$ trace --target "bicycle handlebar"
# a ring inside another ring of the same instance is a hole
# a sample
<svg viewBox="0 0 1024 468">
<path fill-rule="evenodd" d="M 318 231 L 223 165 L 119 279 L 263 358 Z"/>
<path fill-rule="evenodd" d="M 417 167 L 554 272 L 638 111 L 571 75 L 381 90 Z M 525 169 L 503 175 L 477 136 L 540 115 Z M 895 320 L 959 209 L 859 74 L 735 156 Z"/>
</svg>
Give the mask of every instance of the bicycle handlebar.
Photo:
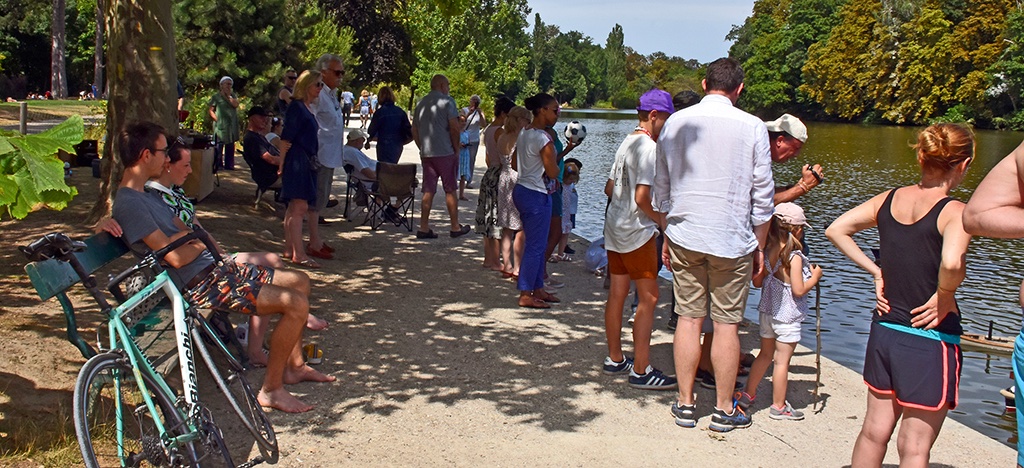
<svg viewBox="0 0 1024 468">
<path fill-rule="evenodd" d="M 50 233 L 35 241 L 26 246 L 19 246 L 19 250 L 32 262 L 54 259 L 66 261 L 76 252 L 80 252 L 86 250 L 86 243 L 73 240 L 63 233 Z"/>
</svg>

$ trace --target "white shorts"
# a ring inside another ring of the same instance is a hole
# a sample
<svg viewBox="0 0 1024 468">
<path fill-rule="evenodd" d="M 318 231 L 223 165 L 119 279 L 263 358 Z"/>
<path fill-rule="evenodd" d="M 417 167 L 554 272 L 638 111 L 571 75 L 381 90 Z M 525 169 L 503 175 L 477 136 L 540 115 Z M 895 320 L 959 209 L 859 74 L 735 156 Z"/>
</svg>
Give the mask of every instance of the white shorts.
<svg viewBox="0 0 1024 468">
<path fill-rule="evenodd" d="M 786 323 L 775 320 L 770 314 L 759 314 L 760 326 L 760 338 L 773 339 L 783 343 L 796 343 L 800 341 L 801 337 L 801 329 L 802 327 L 800 322 L 792 323 Z"/>
</svg>

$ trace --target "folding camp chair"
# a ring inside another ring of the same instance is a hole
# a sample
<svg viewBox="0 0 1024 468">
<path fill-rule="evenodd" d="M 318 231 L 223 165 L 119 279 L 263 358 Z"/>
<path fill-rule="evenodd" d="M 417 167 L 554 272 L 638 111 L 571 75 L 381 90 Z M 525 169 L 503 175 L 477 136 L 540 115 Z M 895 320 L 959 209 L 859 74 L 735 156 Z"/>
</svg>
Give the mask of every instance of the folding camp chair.
<svg viewBox="0 0 1024 468">
<path fill-rule="evenodd" d="M 378 161 L 377 172 L 377 181 L 374 186 L 374 190 L 369 192 L 368 214 L 367 219 L 374 231 L 386 221 L 398 226 L 404 226 L 411 232 L 413 228 L 414 204 L 414 190 L 418 183 L 416 178 L 417 164 L 392 164 Z"/>
<path fill-rule="evenodd" d="M 361 180 L 355 177 L 353 164 L 346 164 L 343 166 L 347 176 L 346 182 L 347 186 L 345 198 L 345 205 L 344 212 L 345 218 L 351 221 L 350 210 L 350 206 L 359 207 L 367 207 L 368 203 L 370 190 L 367 189 Z M 362 223 L 365 224 L 369 218 Z"/>
</svg>

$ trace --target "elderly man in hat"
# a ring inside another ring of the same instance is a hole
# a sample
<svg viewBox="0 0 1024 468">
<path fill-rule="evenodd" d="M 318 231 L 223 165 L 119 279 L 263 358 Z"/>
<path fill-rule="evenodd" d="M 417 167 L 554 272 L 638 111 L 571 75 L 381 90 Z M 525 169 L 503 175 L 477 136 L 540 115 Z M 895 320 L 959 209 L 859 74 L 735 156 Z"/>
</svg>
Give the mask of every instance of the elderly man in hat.
<svg viewBox="0 0 1024 468">
<path fill-rule="evenodd" d="M 783 163 L 796 157 L 800 152 L 808 137 L 807 128 L 799 119 L 789 114 L 785 114 L 773 121 L 765 122 L 769 135 L 771 156 L 773 163 Z M 802 175 L 796 184 L 788 186 L 775 186 L 774 204 L 794 201 L 801 196 L 807 193 L 823 181 L 823 172 L 821 166 L 816 164 L 812 165 L 803 165 Z"/>
<path fill-rule="evenodd" d="M 208 112 L 214 123 L 215 148 L 214 165 L 215 172 L 219 169 L 234 170 L 234 146 L 239 137 L 239 124 L 237 110 L 239 103 L 237 96 L 233 93 L 233 78 L 224 75 L 219 82 L 219 90 L 210 100 Z"/>
</svg>

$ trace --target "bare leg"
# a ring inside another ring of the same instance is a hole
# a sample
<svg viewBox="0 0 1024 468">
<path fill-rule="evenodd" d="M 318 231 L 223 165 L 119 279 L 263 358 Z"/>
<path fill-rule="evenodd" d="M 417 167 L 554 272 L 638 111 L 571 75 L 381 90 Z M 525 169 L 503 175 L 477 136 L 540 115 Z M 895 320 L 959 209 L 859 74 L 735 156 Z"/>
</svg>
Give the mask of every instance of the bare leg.
<svg viewBox="0 0 1024 468">
<path fill-rule="evenodd" d="M 445 198 L 447 209 L 451 222 L 451 226 L 450 231 L 455 232 L 461 230 L 461 225 L 459 224 L 458 209 L 458 201 L 454 192 L 444 194 Z"/>
<path fill-rule="evenodd" d="M 433 200 L 435 194 L 432 192 L 425 192 L 422 194 L 421 207 L 421 215 L 419 231 L 425 233 L 430 231 L 429 217 Z"/>
<path fill-rule="evenodd" d="M 614 362 L 622 362 L 624 358 L 621 342 L 621 333 L 623 317 L 623 310 L 625 299 L 628 294 L 630 282 L 628 275 L 614 274 L 610 276 L 611 280 L 604 316 L 606 339 L 608 350 L 608 355 Z"/>
<path fill-rule="evenodd" d="M 674 335 L 673 348 L 675 367 L 679 388 L 678 403 L 688 405 L 694 404 L 693 395 L 694 380 L 701 352 L 700 343 L 700 332 L 704 317 L 696 318 L 679 316 L 676 330 Z"/>
<path fill-rule="evenodd" d="M 775 339 L 769 338 L 761 338 L 761 348 L 751 367 L 746 386 L 744 391 L 752 398 L 756 398 L 757 393 L 757 389 L 763 377 L 772 363 L 773 357 L 775 353 Z M 774 375 L 773 377 L 773 385 L 774 383 Z"/>
<path fill-rule="evenodd" d="M 900 467 L 917 467 L 924 468 L 928 466 L 930 457 L 930 451 L 940 431 L 947 412 L 946 408 L 936 411 L 932 411 L 910 408 L 904 408 L 903 415 L 897 439 L 897 446 L 900 457 Z"/>
<path fill-rule="evenodd" d="M 563 233 L 560 240 L 556 251 L 559 255 L 563 255 L 568 243 L 569 237 L 569 233 Z"/>
<path fill-rule="evenodd" d="M 459 190 L 458 199 L 461 200 L 467 201 L 469 199 L 465 197 L 464 193 L 466 186 L 466 181 L 465 177 L 461 177 L 459 183 Z"/>
<path fill-rule="evenodd" d="M 701 355 L 698 368 L 706 372 L 713 373 L 713 368 L 711 360 L 711 351 L 714 341 L 714 332 L 703 333 L 703 340 L 701 346 Z"/>
<path fill-rule="evenodd" d="M 717 408 L 729 413 L 732 411 L 734 384 L 738 375 L 739 359 L 739 349 L 738 324 L 729 324 L 714 322 L 716 338 L 712 348 L 712 363 L 717 384 L 716 386 Z"/>
<path fill-rule="evenodd" d="M 546 266 L 546 260 L 551 256 L 558 244 L 561 238 L 561 216 L 552 216 L 548 235 L 547 244 L 544 255 L 545 264 Z"/>
<path fill-rule="evenodd" d="M 506 228 L 502 228 L 502 236 L 500 244 L 502 263 L 502 271 L 512 274 L 513 268 L 512 246 L 515 235 L 515 231 Z"/>
<path fill-rule="evenodd" d="M 773 403 L 776 408 L 784 408 L 788 389 L 788 378 L 790 361 L 795 351 L 796 343 L 789 343 L 777 342 L 776 349 L 774 355 L 774 367 L 772 379 L 773 389 Z"/>
<path fill-rule="evenodd" d="M 500 261 L 500 240 L 493 238 L 488 235 L 485 235 L 484 240 L 484 256 L 483 267 L 496 271 L 502 271 L 502 265 Z"/>
<path fill-rule="evenodd" d="M 891 395 L 881 394 L 869 389 L 867 400 L 867 409 L 862 428 L 855 443 L 852 459 L 851 468 L 871 468 L 881 466 L 886 452 L 887 446 L 897 422 L 901 415 L 903 410 Z"/>
<path fill-rule="evenodd" d="M 513 244 L 514 256 L 514 261 L 513 274 L 518 276 L 521 263 L 525 248 L 525 235 L 520 231 L 515 231 L 515 236 Z"/>
<path fill-rule="evenodd" d="M 257 299 L 257 309 L 261 315 L 282 314 L 271 338 L 270 352 L 264 382 L 257 398 L 261 405 L 293 413 L 309 411 L 313 407 L 303 403 L 292 395 L 284 387 L 285 368 L 289 365 L 289 357 L 300 340 L 309 306 L 307 297 L 294 289 L 269 284 L 263 286 Z"/>
<path fill-rule="evenodd" d="M 644 374 L 650 362 L 650 344 L 653 327 L 653 312 L 658 300 L 659 294 L 657 279 L 639 279 L 635 281 L 640 300 L 637 308 L 633 326 L 634 358 L 634 365 L 638 374 Z"/>
<path fill-rule="evenodd" d="M 294 199 L 289 202 L 285 217 L 286 249 L 286 253 L 291 253 L 294 262 L 300 262 L 309 259 L 303 246 L 302 229 L 302 224 L 308 212 L 308 203 L 304 200 L 296 200 Z"/>
</svg>

